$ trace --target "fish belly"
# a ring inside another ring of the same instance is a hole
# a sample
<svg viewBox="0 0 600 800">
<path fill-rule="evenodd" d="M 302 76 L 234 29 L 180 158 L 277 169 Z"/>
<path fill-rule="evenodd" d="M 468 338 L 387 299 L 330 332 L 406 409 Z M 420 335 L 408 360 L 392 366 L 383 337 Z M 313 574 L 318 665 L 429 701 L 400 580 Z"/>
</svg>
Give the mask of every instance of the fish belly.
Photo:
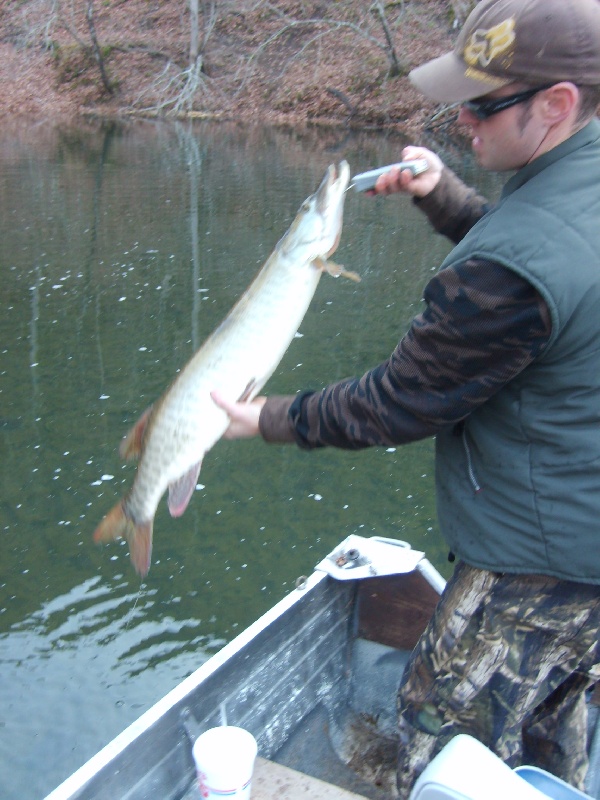
<svg viewBox="0 0 600 800">
<path fill-rule="evenodd" d="M 227 414 L 213 402 L 210 393 L 216 389 L 232 400 L 251 399 L 257 394 L 277 367 L 295 335 L 314 294 L 321 272 L 309 264 L 304 270 L 296 270 L 295 279 L 274 280 L 236 315 L 230 315 L 190 360 L 166 394 L 158 403 L 156 415 L 146 438 L 135 481 L 127 501 L 129 512 L 135 520 L 145 520 L 153 518 L 160 499 L 170 485 L 174 484 L 200 463 L 205 455 L 222 436 L 229 424 Z"/>
</svg>

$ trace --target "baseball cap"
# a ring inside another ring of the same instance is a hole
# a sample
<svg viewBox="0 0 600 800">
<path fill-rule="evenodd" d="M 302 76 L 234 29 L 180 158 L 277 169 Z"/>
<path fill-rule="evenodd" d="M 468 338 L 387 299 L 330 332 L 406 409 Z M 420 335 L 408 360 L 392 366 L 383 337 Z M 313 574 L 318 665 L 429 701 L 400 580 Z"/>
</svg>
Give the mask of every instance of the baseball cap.
<svg viewBox="0 0 600 800">
<path fill-rule="evenodd" d="M 520 81 L 534 86 L 567 80 L 580 85 L 600 85 L 600 0 L 481 0 L 469 15 L 458 37 L 454 50 L 411 71 L 409 77 L 418 89 L 433 100 L 446 103 L 463 102 L 488 93 L 504 85 Z"/>
</svg>

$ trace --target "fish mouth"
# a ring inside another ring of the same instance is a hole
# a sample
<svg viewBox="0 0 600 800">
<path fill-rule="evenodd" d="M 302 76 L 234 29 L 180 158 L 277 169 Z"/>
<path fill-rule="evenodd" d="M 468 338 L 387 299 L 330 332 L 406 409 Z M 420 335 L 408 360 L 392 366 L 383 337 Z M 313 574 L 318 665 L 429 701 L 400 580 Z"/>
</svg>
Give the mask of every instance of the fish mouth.
<svg viewBox="0 0 600 800">
<path fill-rule="evenodd" d="M 322 214 L 326 213 L 332 203 L 338 203 L 343 196 L 348 186 L 350 178 L 350 168 L 347 162 L 343 159 L 337 167 L 334 163 L 330 165 L 320 185 L 315 194 L 317 211 Z"/>
</svg>

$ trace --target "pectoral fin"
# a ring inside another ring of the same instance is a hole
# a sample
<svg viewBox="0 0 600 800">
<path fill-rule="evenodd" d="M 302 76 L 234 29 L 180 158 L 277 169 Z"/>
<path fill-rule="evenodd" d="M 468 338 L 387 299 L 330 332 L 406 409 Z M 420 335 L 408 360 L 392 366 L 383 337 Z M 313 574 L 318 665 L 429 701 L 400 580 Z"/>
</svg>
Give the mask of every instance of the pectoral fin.
<svg viewBox="0 0 600 800">
<path fill-rule="evenodd" d="M 355 272 L 345 270 L 343 266 L 337 264 L 329 260 L 319 259 L 315 259 L 314 264 L 316 267 L 336 278 L 339 277 L 343 277 L 351 280 L 354 282 L 360 282 L 361 280 L 360 276 Z"/>
<path fill-rule="evenodd" d="M 172 517 L 179 517 L 184 513 L 195 489 L 202 464 L 202 459 L 197 464 L 193 465 L 187 472 L 176 481 L 169 485 L 168 504 L 169 511 Z"/>
<path fill-rule="evenodd" d="M 248 383 L 244 390 L 240 396 L 237 402 L 247 402 L 251 397 L 255 391 L 257 386 L 257 382 L 253 377 Z"/>
<path fill-rule="evenodd" d="M 127 434 L 121 442 L 119 452 L 122 458 L 129 461 L 138 458 L 141 453 L 143 441 L 152 409 L 151 405 L 142 415 L 133 427 Z"/>
</svg>

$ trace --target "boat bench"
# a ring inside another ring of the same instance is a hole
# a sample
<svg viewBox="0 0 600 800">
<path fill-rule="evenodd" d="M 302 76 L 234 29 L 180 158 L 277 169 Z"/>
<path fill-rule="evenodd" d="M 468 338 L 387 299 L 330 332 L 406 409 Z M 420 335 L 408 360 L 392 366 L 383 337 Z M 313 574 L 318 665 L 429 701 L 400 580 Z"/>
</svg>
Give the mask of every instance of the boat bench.
<svg viewBox="0 0 600 800">
<path fill-rule="evenodd" d="M 349 791 L 277 763 L 259 757 L 256 761 L 252 779 L 251 800 L 365 800 L 364 796 Z"/>
</svg>

